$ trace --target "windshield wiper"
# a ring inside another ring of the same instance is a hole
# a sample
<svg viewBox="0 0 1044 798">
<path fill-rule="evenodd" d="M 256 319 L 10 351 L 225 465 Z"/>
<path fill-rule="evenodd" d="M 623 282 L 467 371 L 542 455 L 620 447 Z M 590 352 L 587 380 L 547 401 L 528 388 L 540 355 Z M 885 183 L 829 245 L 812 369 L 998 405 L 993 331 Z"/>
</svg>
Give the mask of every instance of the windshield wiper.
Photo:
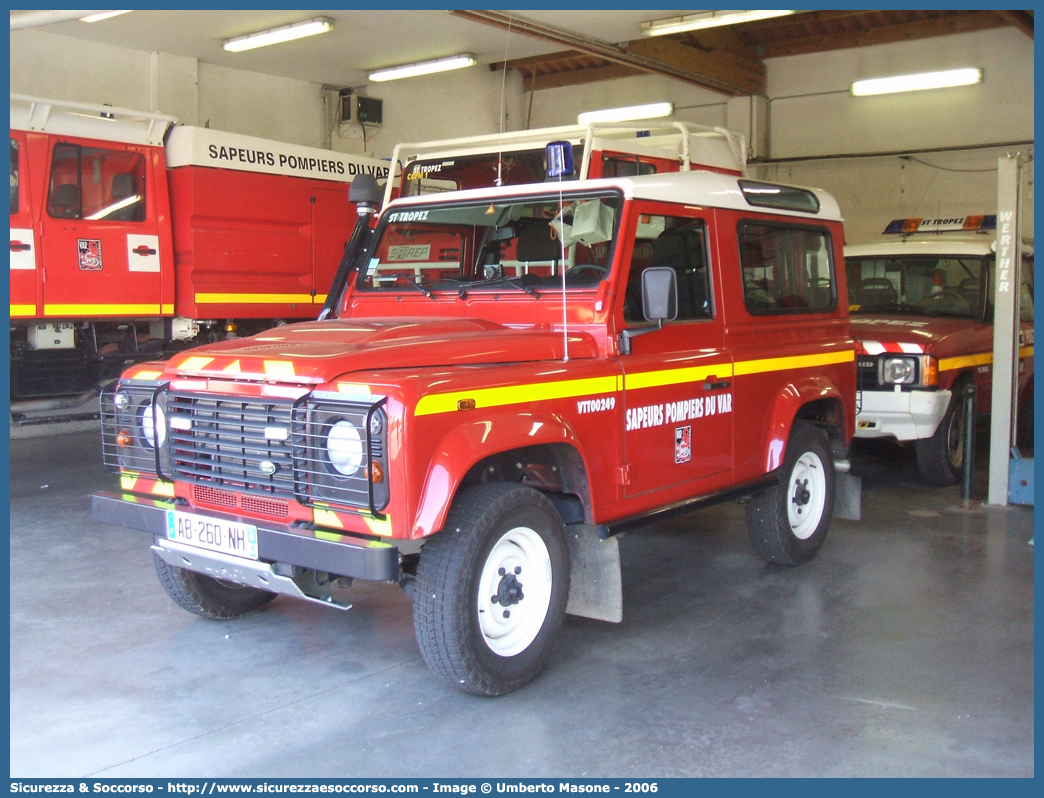
<svg viewBox="0 0 1044 798">
<path fill-rule="evenodd" d="M 406 280 L 408 284 L 435 302 L 435 298 L 431 291 L 430 291 L 419 284 L 414 276 L 406 273 L 400 273 L 402 274 L 389 275 L 397 278 L 401 278 Z"/>
<path fill-rule="evenodd" d="M 531 286 L 521 284 L 517 281 L 523 279 L 520 277 L 515 277 L 511 278 L 503 276 L 498 276 L 462 285 L 458 292 L 461 299 L 467 298 L 467 289 L 477 286 L 489 286 L 503 283 L 522 291 L 532 296 L 536 299 L 540 299 L 540 294 Z"/>
</svg>

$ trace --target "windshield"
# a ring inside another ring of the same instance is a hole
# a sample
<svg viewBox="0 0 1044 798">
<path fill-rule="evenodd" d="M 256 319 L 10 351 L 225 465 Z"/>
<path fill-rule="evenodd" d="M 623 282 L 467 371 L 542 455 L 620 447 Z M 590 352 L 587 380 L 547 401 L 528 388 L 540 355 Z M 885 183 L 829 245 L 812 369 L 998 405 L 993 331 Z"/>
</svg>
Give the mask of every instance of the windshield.
<svg viewBox="0 0 1044 798">
<path fill-rule="evenodd" d="M 983 311 L 983 279 L 989 258 L 973 256 L 905 256 L 874 258 L 846 258 L 850 312 L 856 314 L 904 313 L 935 316 L 980 318 Z"/>
<path fill-rule="evenodd" d="M 378 230 L 367 267 L 359 276 L 358 287 L 363 290 L 436 292 L 453 290 L 463 297 L 472 290 L 504 290 L 506 285 L 539 296 L 537 289 L 561 287 L 563 272 L 567 288 L 591 288 L 607 277 L 623 199 L 618 194 L 604 193 L 519 199 L 392 210 L 385 215 Z"/>
<path fill-rule="evenodd" d="M 542 146 L 538 149 L 490 153 L 413 161 L 403 171 L 401 196 L 416 196 L 472 188 L 543 183 L 546 175 L 545 152 Z M 574 163 L 579 166 L 582 157 L 583 145 L 573 145 Z"/>
</svg>

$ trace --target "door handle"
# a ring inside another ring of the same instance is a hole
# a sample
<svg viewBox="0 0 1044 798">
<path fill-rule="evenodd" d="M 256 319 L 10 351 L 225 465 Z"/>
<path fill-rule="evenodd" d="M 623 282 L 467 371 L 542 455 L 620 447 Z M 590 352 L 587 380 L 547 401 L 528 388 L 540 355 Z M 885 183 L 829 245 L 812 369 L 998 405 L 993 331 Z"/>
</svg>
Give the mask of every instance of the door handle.
<svg viewBox="0 0 1044 798">
<path fill-rule="evenodd" d="M 140 256 L 147 256 L 156 255 L 156 250 L 145 245 L 140 245 L 131 251 Z"/>
<path fill-rule="evenodd" d="M 708 391 L 725 389 L 729 387 L 731 383 L 727 381 L 712 382 L 708 381 L 703 384 L 703 389 Z"/>
<path fill-rule="evenodd" d="M 31 245 L 29 244 L 18 241 L 10 241 L 10 251 L 14 252 L 18 252 L 27 251 L 31 250 Z"/>
</svg>

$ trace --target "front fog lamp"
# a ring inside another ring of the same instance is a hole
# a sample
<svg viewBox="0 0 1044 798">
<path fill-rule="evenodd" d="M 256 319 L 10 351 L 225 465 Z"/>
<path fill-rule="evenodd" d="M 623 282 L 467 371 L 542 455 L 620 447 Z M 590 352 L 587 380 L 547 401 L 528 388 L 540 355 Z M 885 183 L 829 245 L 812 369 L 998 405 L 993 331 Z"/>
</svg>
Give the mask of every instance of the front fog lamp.
<svg viewBox="0 0 1044 798">
<path fill-rule="evenodd" d="M 883 382 L 890 384 L 901 385 L 914 383 L 916 378 L 916 368 L 914 358 L 886 358 L 882 364 L 882 370 Z"/>
<path fill-rule="evenodd" d="M 326 451 L 330 464 L 340 474 L 346 477 L 354 475 L 362 465 L 364 444 L 358 428 L 350 422 L 342 419 L 333 424 L 327 436 L 326 443 Z"/>
<path fill-rule="evenodd" d="M 147 448 L 152 449 L 163 446 L 165 442 L 166 424 L 165 414 L 162 408 L 150 403 L 141 411 L 141 426 L 142 436 Z"/>
</svg>

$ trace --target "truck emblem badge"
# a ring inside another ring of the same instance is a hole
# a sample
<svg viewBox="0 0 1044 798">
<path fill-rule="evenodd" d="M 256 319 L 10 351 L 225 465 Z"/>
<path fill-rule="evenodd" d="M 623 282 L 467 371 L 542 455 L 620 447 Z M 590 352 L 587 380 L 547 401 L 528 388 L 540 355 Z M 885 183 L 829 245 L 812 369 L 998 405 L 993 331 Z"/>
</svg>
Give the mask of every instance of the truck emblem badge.
<svg viewBox="0 0 1044 798">
<path fill-rule="evenodd" d="M 270 476 L 274 475 L 279 467 L 276 464 L 267 460 L 263 460 L 258 465 L 258 469 L 263 475 Z"/>
<path fill-rule="evenodd" d="M 675 428 L 675 463 L 679 464 L 691 461 L 691 426 L 684 427 Z"/>
<path fill-rule="evenodd" d="M 92 239 L 78 239 L 77 243 L 79 266 L 80 270 L 102 270 L 101 241 Z"/>
</svg>

